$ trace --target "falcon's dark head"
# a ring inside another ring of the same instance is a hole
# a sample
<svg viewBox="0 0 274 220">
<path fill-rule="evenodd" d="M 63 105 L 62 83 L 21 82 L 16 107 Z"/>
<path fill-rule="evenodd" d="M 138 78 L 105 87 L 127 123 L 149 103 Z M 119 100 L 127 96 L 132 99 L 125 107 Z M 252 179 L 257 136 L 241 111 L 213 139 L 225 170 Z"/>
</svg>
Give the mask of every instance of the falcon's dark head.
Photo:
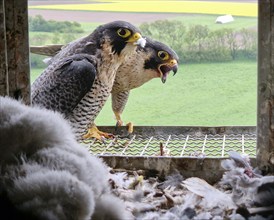
<svg viewBox="0 0 274 220">
<path fill-rule="evenodd" d="M 141 31 L 136 27 L 130 23 L 125 21 L 115 21 L 99 26 L 95 31 L 96 35 L 98 40 L 98 37 L 101 41 L 101 45 L 107 39 L 109 40 L 111 45 L 112 45 L 112 52 L 118 54 L 119 56 L 121 52 L 124 48 L 125 50 L 126 45 L 136 46 L 138 45 L 142 47 L 144 47 L 146 43 L 146 39 L 142 38 Z"/>
<path fill-rule="evenodd" d="M 162 82 L 165 83 L 168 75 L 170 71 L 173 71 L 174 75 L 175 75 L 178 69 L 178 63 L 179 59 L 177 54 L 176 53 L 176 52 L 166 45 L 160 42 L 153 40 L 149 38 L 146 38 L 146 45 L 144 49 L 145 52 L 150 54 L 148 59 L 145 61 L 144 68 L 154 70 L 158 72 L 158 77 L 161 77 Z"/>
</svg>

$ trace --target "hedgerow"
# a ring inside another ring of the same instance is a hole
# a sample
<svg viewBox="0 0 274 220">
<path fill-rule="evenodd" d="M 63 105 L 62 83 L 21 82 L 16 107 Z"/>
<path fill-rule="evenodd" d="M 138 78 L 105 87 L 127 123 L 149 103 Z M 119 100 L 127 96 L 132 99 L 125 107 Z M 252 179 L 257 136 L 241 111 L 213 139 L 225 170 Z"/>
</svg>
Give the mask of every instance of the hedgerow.
<svg viewBox="0 0 274 220">
<path fill-rule="evenodd" d="M 181 62 L 193 63 L 208 62 L 220 62 L 241 59 L 255 60 L 257 57 L 257 32 L 252 29 L 246 29 L 236 30 L 228 28 L 225 28 L 217 30 L 210 30 L 208 26 L 204 25 L 195 25 L 187 27 L 181 21 L 161 20 L 150 23 L 144 23 L 139 26 L 143 34 L 165 43 L 176 51 L 180 58 Z"/>
</svg>

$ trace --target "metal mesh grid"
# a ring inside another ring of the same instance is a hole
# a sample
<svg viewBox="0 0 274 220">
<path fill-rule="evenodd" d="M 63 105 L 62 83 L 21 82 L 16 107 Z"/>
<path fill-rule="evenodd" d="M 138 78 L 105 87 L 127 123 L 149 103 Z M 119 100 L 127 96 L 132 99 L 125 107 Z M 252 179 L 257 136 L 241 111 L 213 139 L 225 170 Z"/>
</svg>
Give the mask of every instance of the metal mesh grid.
<svg viewBox="0 0 274 220">
<path fill-rule="evenodd" d="M 208 157 L 213 158 L 228 157 L 228 152 L 233 150 L 238 152 L 247 154 L 251 157 L 255 157 L 256 153 L 256 127 L 164 127 L 157 126 L 153 127 L 135 127 L 134 133 L 129 137 L 124 137 L 125 128 L 120 129 L 120 130 L 114 139 L 107 140 L 103 143 L 93 140 L 89 140 L 82 143 L 87 146 L 92 154 L 100 156 L 138 156 L 149 157 L 160 156 L 183 157 L 196 157 L 201 158 Z M 99 127 L 100 130 L 115 133 L 115 127 Z"/>
</svg>

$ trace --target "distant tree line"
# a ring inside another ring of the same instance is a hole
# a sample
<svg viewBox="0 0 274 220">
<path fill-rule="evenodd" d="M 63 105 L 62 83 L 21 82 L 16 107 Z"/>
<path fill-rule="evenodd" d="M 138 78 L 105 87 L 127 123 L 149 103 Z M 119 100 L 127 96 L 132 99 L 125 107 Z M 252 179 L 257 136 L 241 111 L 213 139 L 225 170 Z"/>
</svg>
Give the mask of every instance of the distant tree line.
<svg viewBox="0 0 274 220">
<path fill-rule="evenodd" d="M 76 22 L 62 21 L 49 20 L 45 20 L 41 15 L 37 15 L 34 17 L 29 17 L 29 29 L 30 31 L 39 32 L 50 32 L 69 33 L 83 33 L 84 31 L 81 27 L 80 23 Z"/>
<path fill-rule="evenodd" d="M 174 49 L 180 57 L 181 62 L 195 63 L 200 62 L 220 62 L 241 59 L 248 59 L 255 60 L 257 57 L 257 33 L 255 30 L 247 29 L 236 30 L 228 28 L 225 28 L 217 30 L 210 30 L 208 26 L 197 25 L 186 27 L 181 21 L 160 20 L 150 23 L 144 23 L 140 25 L 143 35 L 149 36 L 165 43 Z"/>
<path fill-rule="evenodd" d="M 217 30 L 210 30 L 208 26 L 196 25 L 186 27 L 181 21 L 159 20 L 151 23 L 144 23 L 139 26 L 143 35 L 148 36 L 165 43 L 176 51 L 180 58 L 180 63 L 220 62 L 243 59 L 253 60 L 257 60 L 257 31 L 250 29 L 235 30 L 230 28 L 225 28 Z M 84 32 L 79 23 L 66 21 L 62 22 L 51 20 L 47 21 L 39 15 L 34 17 L 29 17 L 29 25 L 30 31 L 34 32 L 30 37 L 30 41 L 31 45 L 60 44 L 65 44 L 78 38 L 80 33 Z M 31 54 L 31 66 L 34 67 L 44 68 L 45 66 L 42 60 L 41 56 Z M 34 33 L 38 31 L 43 33 Z"/>
<path fill-rule="evenodd" d="M 59 44 L 65 44 L 70 42 L 76 39 L 80 33 L 85 33 L 80 23 L 76 22 L 62 21 L 49 20 L 45 20 L 41 15 L 38 15 L 34 17 L 29 17 L 29 31 L 34 32 L 33 34 L 30 35 L 30 44 L 32 45 Z M 44 56 L 40 56 L 35 54 L 30 54 L 31 66 L 38 68 L 45 68 L 45 63 L 43 62 Z M 40 32 L 36 34 L 35 32 Z"/>
</svg>

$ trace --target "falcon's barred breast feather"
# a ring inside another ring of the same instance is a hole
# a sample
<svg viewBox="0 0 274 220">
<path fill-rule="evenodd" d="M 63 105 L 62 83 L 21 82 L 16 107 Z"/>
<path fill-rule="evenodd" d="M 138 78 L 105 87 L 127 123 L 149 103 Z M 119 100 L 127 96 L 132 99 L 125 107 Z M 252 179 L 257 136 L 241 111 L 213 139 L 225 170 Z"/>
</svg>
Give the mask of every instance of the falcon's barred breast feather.
<svg viewBox="0 0 274 220">
<path fill-rule="evenodd" d="M 132 54 L 136 49 L 137 45 L 144 46 L 145 40 L 141 35 L 140 30 L 130 23 L 123 21 L 115 21 L 100 26 L 93 31 L 90 35 L 76 40 L 61 48 L 61 50 L 50 60 L 50 64 L 34 82 L 31 88 L 32 103 L 49 109 L 61 112 L 70 122 L 78 140 L 81 140 L 87 130 L 89 125 L 94 123 L 95 119 L 105 103 L 111 92 L 117 70 L 124 61 L 126 57 Z M 102 135 L 95 127 L 94 131 L 91 135 L 99 139 Z"/>
</svg>

